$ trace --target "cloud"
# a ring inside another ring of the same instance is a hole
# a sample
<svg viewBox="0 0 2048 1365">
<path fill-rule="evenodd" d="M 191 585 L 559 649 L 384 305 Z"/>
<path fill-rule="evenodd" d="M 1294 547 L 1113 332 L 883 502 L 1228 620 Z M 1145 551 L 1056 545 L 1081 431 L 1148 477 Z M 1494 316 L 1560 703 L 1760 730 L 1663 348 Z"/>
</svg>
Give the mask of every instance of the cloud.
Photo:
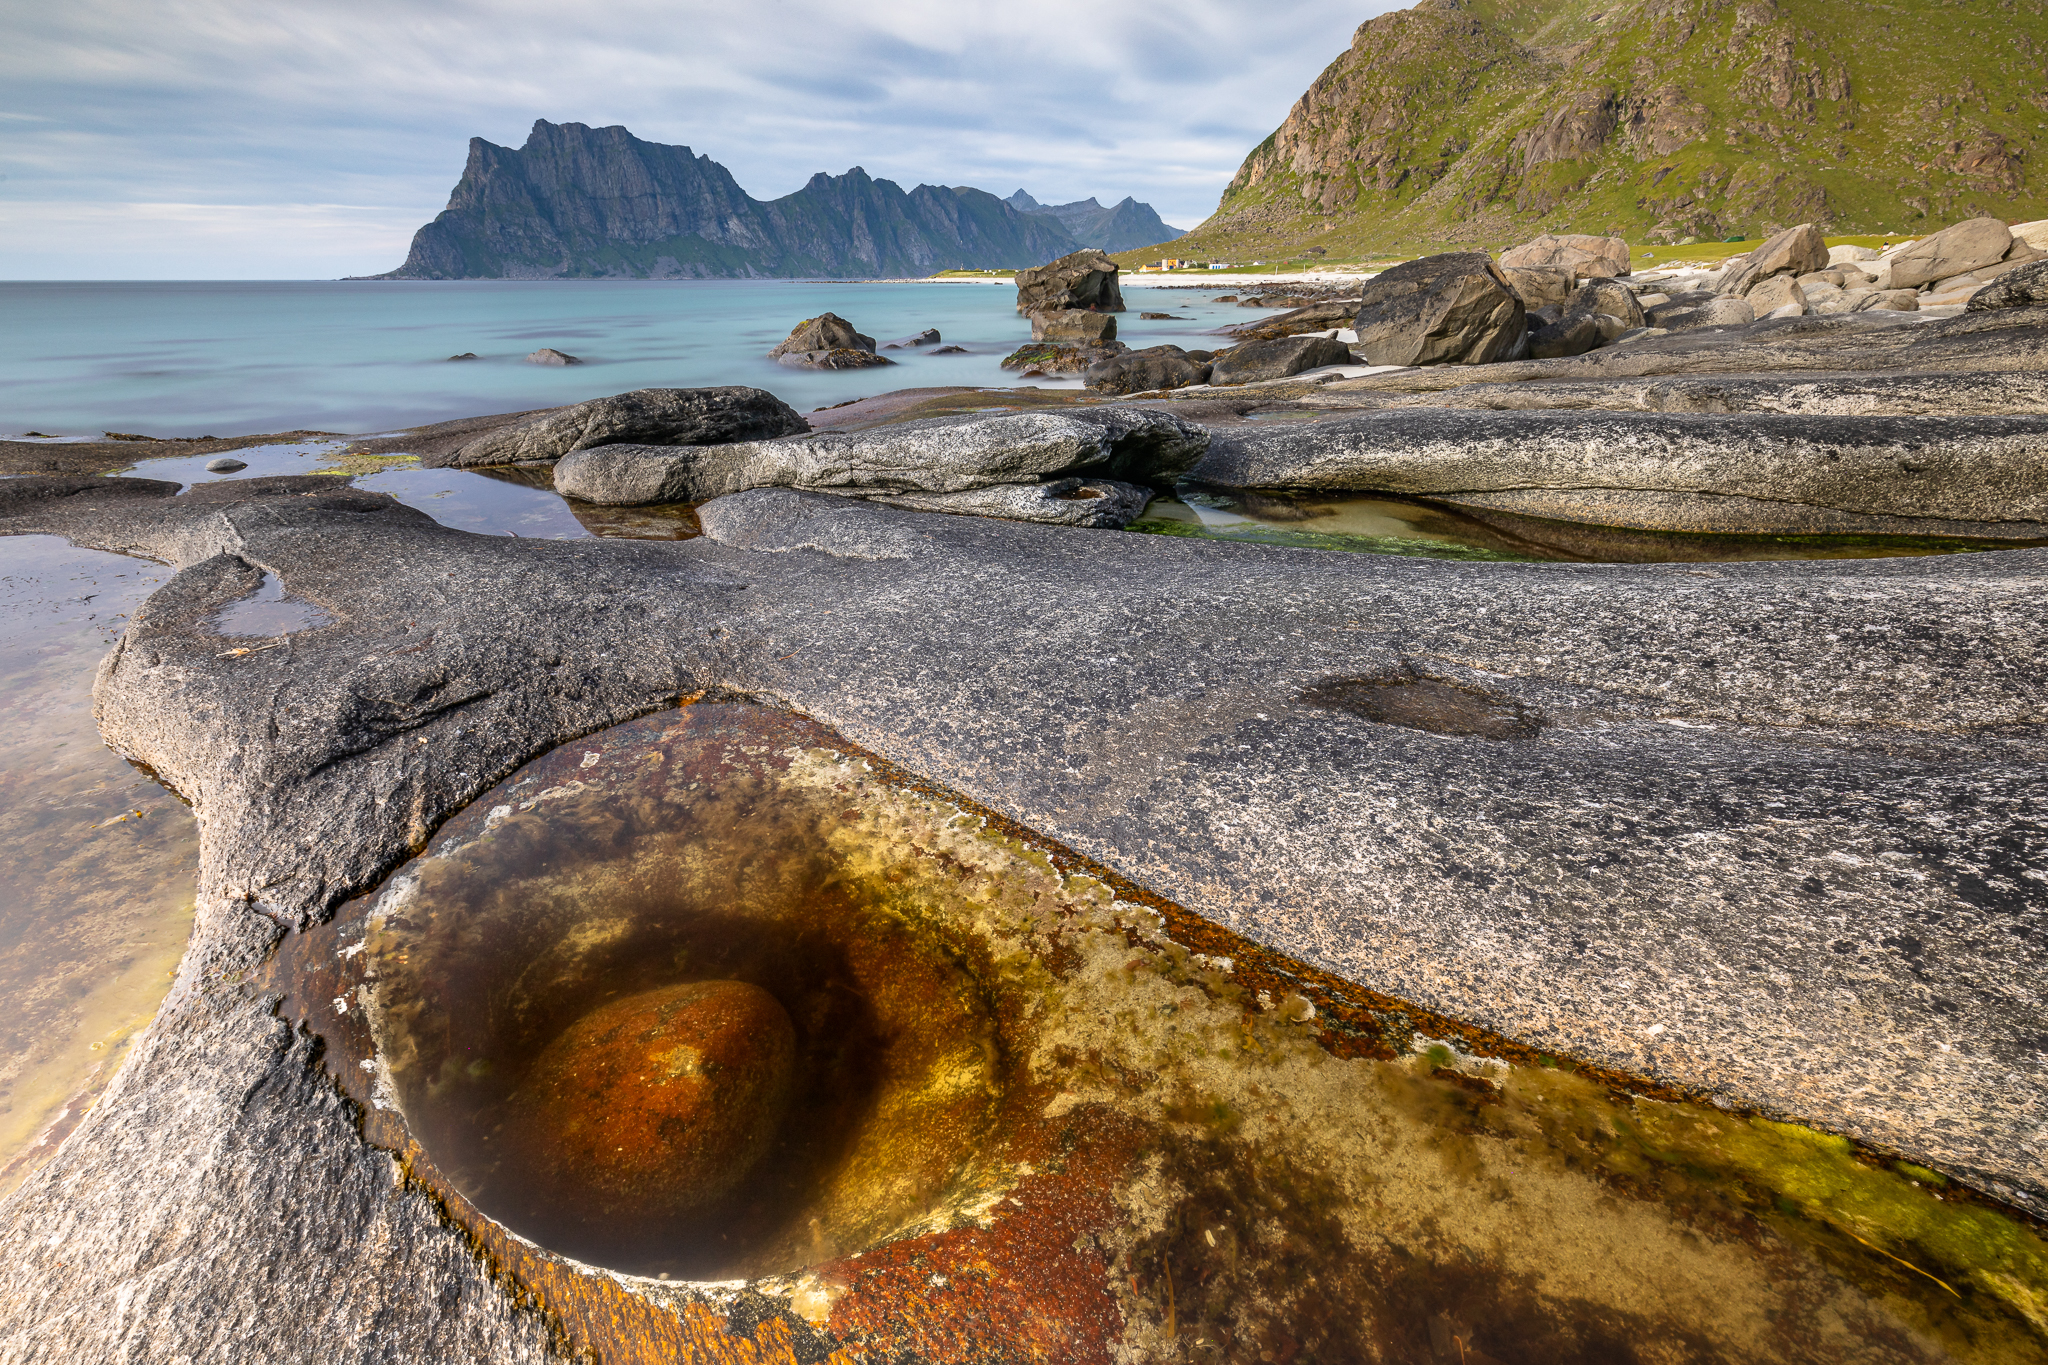
<svg viewBox="0 0 2048 1365">
<path fill-rule="evenodd" d="M 1106 4 L 1048 0 L 1029 6 L 910 0 L 851 7 L 825 0 L 594 0 L 573 8 L 551 0 L 298 0 L 287 6 L 244 0 L 86 0 L 63 6 L 15 7 L 0 44 L 0 177 L 0 277 L 77 277 L 76 262 L 104 259 L 99 275 L 138 277 L 144 265 L 179 276 L 327 276 L 390 269 L 413 230 L 444 206 L 473 134 L 516 147 L 534 119 L 625 125 L 642 138 L 684 144 L 727 165 L 750 194 L 769 199 L 856 164 L 898 183 L 973 184 L 1002 195 L 1022 185 L 1044 202 L 1132 194 L 1183 227 L 1205 218 L 1236 167 L 1369 15 L 1391 7 L 1304 0 Z M 121 205 L 212 206 L 209 219 L 110 211 Z"/>
</svg>

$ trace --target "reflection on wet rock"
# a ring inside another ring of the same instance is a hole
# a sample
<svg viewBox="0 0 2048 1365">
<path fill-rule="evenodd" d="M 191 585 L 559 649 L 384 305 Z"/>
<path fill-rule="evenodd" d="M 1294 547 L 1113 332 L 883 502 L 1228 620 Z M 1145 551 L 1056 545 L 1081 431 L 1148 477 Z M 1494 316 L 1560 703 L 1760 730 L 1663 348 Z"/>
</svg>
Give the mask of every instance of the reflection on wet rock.
<svg viewBox="0 0 2048 1365">
<path fill-rule="evenodd" d="M 571 1336 L 605 1358 L 638 1359 L 682 1339 L 744 1359 L 953 1360 L 1977 1361 L 2039 1358 L 2048 1348 L 2048 1247 L 2026 1219 L 1914 1167 L 1804 1128 L 1728 1111 L 1524 1050 L 1271 953 L 852 749 L 824 728 L 764 707 L 700 704 L 612 729 L 535 761 L 455 819 L 382 891 L 301 940 L 297 1013 L 327 1034 L 340 1078 L 381 1114 L 404 1114 L 413 1168 Z M 1396 723 L 1485 736 L 1486 698 L 1379 680 L 1358 698 Z M 371 1031 L 326 1007 L 329 997 L 369 1003 Z"/>
</svg>

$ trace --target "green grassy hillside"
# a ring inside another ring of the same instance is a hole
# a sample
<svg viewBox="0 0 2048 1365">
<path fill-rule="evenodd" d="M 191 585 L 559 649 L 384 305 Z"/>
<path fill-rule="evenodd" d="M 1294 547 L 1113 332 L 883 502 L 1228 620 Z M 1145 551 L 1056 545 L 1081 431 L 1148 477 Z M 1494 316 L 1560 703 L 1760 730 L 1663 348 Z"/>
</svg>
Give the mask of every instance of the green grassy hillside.
<svg viewBox="0 0 2048 1365">
<path fill-rule="evenodd" d="M 1794 222 L 1815 221 L 1832 235 L 1920 232 L 1984 212 L 2010 219 L 2048 217 L 2048 174 L 2035 162 L 2048 148 L 2048 23 L 2042 0 L 1877 3 L 1869 0 L 1431 0 L 1369 21 L 1295 105 L 1284 125 L 1249 155 L 1210 220 L 1176 243 L 1126 254 L 1129 263 L 1170 254 L 1245 261 L 1323 247 L 1332 261 L 1462 246 L 1502 247 L 1546 230 L 1612 234 L 1651 244 L 1761 236 Z"/>
</svg>

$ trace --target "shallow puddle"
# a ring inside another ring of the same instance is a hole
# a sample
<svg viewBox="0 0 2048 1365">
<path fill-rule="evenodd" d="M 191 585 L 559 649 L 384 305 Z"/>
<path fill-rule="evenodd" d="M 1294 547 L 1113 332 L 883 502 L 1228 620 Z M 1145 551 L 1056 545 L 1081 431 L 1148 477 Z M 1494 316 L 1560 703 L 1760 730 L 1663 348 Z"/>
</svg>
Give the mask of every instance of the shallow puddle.
<svg viewBox="0 0 2048 1365">
<path fill-rule="evenodd" d="M 1449 559 L 1635 563 L 1721 562 L 1894 557 L 2010 549 L 2038 542 L 1888 535 L 1731 535 L 1641 531 L 1497 513 L 1478 518 L 1452 507 L 1423 500 L 1380 496 L 1316 496 L 1297 493 L 1211 490 L 1183 487 L 1172 496 L 1157 496 L 1131 531 L 1320 549 Z"/>
<path fill-rule="evenodd" d="M 2016 1361 L 2048 1357 L 2048 1246 L 2027 1219 L 1921 1170 L 1798 1126 L 1725 1111 L 1492 1039 L 1263 950 L 851 748 L 822 727 L 765 707 L 700 704 L 598 733 L 533 762 L 453 819 L 386 885 L 280 949 L 284 1011 L 326 1038 L 334 1075 L 365 1104 L 372 1136 L 395 1147 L 516 1281 L 606 1361 L 670 1358 L 682 1342 L 711 1359 L 868 1361 L 988 1359 L 1403 1362 Z"/>
<path fill-rule="evenodd" d="M 170 577 L 170 569 L 136 559 L 75 548 L 57 536 L 0 537 L 0 1003 L 0 1195 L 55 1151 L 167 991 L 190 930 L 198 852 L 196 823 L 176 797 L 103 746 L 93 720 L 91 688 L 97 665 L 145 596 Z"/>
</svg>

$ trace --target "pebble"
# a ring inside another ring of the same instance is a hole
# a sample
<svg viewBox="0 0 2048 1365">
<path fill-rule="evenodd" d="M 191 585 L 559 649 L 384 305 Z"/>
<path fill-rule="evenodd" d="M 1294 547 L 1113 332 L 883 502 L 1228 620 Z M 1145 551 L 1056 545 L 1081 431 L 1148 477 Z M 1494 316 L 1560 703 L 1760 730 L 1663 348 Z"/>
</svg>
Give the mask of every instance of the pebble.
<svg viewBox="0 0 2048 1365">
<path fill-rule="evenodd" d="M 227 456 L 222 456 L 208 461 L 204 467 L 207 472 L 220 473 L 229 473 L 239 471 L 247 468 L 246 462 Z"/>
</svg>

